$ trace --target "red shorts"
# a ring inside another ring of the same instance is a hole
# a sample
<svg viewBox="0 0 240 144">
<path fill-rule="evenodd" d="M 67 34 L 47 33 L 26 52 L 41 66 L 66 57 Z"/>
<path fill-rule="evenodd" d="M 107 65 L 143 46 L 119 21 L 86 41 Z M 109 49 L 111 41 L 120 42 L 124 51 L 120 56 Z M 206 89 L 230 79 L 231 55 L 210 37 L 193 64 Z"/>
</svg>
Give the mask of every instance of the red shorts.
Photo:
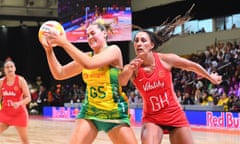
<svg viewBox="0 0 240 144">
<path fill-rule="evenodd" d="M 26 127 L 28 124 L 28 120 L 29 116 L 26 108 L 22 107 L 17 108 L 19 109 L 10 108 L 6 108 L 2 107 L 2 109 L 0 111 L 0 123 L 3 123 L 14 126 L 19 126 Z"/>
</svg>

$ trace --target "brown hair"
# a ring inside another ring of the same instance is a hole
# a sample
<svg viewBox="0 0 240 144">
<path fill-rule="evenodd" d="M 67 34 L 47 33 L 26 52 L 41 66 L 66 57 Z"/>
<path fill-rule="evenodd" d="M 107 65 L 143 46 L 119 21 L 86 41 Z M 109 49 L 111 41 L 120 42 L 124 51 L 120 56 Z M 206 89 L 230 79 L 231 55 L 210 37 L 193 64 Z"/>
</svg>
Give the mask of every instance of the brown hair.
<svg viewBox="0 0 240 144">
<path fill-rule="evenodd" d="M 99 18 L 95 20 L 91 25 L 97 25 L 98 27 L 99 29 L 100 27 L 100 30 L 108 32 L 106 33 L 108 34 L 110 34 L 108 33 L 113 34 L 113 31 L 111 25 L 113 23 L 105 23 L 107 22 L 103 20 L 105 19 Z M 108 39 L 108 38 L 109 37 L 105 38 Z"/>
<path fill-rule="evenodd" d="M 11 62 L 15 64 L 12 59 L 11 57 L 7 57 L 4 62 L 3 65 L 4 67 L 7 62 Z"/>
</svg>

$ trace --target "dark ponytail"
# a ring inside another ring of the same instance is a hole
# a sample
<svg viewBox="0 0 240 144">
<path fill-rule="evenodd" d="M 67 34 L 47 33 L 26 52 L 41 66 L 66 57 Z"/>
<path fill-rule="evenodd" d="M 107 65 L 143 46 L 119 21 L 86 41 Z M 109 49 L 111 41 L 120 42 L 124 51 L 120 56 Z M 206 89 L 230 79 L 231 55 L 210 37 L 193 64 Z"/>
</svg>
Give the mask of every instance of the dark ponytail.
<svg viewBox="0 0 240 144">
<path fill-rule="evenodd" d="M 146 32 L 149 36 L 151 40 L 155 45 L 154 49 L 156 49 L 164 43 L 171 39 L 173 36 L 174 38 L 173 32 L 176 27 L 183 24 L 193 18 L 190 15 L 191 10 L 192 10 L 195 5 L 196 4 L 193 4 L 190 9 L 186 12 L 184 16 L 179 15 L 175 17 L 172 21 L 166 20 L 159 26 L 162 27 L 158 30 L 154 32 L 149 31 L 145 30 L 142 28 L 136 25 L 133 25 L 133 28 L 136 29 L 137 29 L 143 32 Z"/>
</svg>

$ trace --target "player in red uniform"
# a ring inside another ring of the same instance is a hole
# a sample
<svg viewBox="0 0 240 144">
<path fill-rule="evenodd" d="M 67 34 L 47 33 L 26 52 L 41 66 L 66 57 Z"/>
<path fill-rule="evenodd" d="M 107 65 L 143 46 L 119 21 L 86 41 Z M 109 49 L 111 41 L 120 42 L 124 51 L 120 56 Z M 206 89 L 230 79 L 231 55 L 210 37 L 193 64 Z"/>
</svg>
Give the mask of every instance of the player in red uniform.
<svg viewBox="0 0 240 144">
<path fill-rule="evenodd" d="M 131 79 L 133 83 L 138 90 L 143 99 L 143 115 L 142 119 L 143 125 L 141 135 L 141 140 L 143 144 L 160 144 L 162 140 L 163 135 L 165 131 L 169 132 L 169 136 L 171 144 L 193 144 L 193 140 L 190 127 L 188 121 L 182 108 L 178 101 L 173 87 L 171 71 L 172 67 L 179 68 L 185 70 L 194 72 L 209 80 L 214 84 L 220 84 L 223 78 L 216 73 L 209 74 L 203 67 L 196 63 L 181 57 L 175 54 L 168 53 L 164 54 L 162 53 L 154 52 L 154 50 L 164 42 L 169 39 L 168 35 L 161 35 L 160 31 L 157 36 L 156 33 L 151 32 L 142 30 L 136 34 L 134 40 L 134 44 L 135 52 L 137 56 L 129 64 L 125 65 L 119 77 L 119 81 L 121 85 L 126 85 L 129 79 Z M 173 27 L 183 23 L 186 19 L 179 19 L 178 23 L 167 25 Z M 170 32 L 170 29 L 166 28 L 164 32 Z"/>
<path fill-rule="evenodd" d="M 4 77 L 0 79 L 0 100 L 2 103 L 2 107 L 0 111 L 0 134 L 4 131 L 10 126 L 15 126 L 23 144 L 29 144 L 29 141 L 27 133 L 28 119 L 28 113 L 26 108 L 26 104 L 28 104 L 31 100 L 31 98 L 29 88 L 26 81 L 22 76 L 18 75 L 15 73 L 16 69 L 15 65 L 13 61 L 9 59 L 7 59 L 3 65 L 4 69 L 5 76 Z"/>
</svg>

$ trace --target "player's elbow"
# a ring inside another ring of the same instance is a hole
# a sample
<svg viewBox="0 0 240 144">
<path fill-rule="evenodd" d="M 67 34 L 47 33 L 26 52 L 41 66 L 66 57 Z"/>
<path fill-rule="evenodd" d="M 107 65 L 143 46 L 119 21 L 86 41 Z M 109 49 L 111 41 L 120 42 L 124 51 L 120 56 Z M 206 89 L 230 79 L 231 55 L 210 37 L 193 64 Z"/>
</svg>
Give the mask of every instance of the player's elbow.
<svg viewBox="0 0 240 144">
<path fill-rule="evenodd" d="M 60 75 L 53 75 L 54 79 L 57 80 L 65 80 L 63 79 L 65 78 Z"/>
<path fill-rule="evenodd" d="M 26 101 L 27 104 L 31 102 L 32 98 L 31 100 L 31 96 L 27 96 L 27 103 Z"/>
</svg>

